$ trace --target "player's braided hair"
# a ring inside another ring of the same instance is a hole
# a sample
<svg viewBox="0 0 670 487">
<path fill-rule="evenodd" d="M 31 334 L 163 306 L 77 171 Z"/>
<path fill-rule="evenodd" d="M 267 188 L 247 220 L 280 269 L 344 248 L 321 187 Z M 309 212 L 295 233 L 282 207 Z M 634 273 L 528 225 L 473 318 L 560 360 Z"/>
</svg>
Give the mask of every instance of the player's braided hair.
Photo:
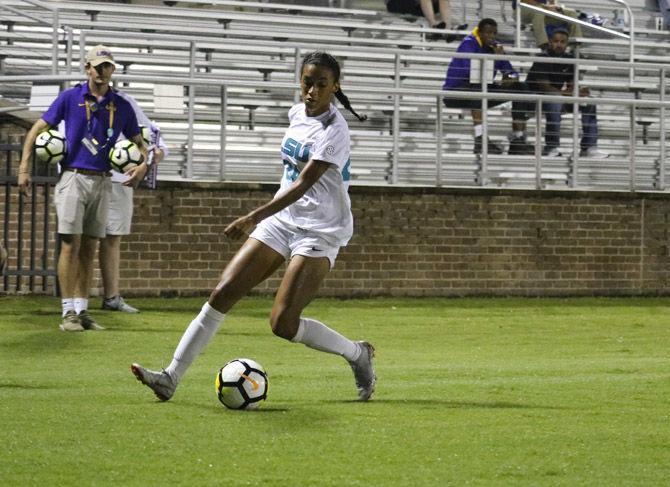
<svg viewBox="0 0 670 487">
<path fill-rule="evenodd" d="M 338 62 L 334 57 L 327 53 L 322 51 L 315 51 L 305 55 L 301 67 L 301 73 L 305 66 L 310 64 L 315 65 L 324 66 L 331 70 L 334 76 L 336 82 L 339 82 L 340 74 L 340 67 Z M 335 92 L 335 96 L 342 105 L 356 117 L 360 121 L 368 120 L 366 115 L 360 115 L 353 109 L 347 96 L 343 93 L 341 89 Z"/>
</svg>

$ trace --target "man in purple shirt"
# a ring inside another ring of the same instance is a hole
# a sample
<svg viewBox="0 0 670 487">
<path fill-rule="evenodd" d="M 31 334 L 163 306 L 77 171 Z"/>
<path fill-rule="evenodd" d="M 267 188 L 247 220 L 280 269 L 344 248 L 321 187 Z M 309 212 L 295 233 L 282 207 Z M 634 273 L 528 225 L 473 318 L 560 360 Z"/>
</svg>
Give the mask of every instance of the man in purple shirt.
<svg viewBox="0 0 670 487">
<path fill-rule="evenodd" d="M 31 183 L 30 162 L 35 140 L 38 134 L 64 121 L 68 153 L 61 164 L 62 172 L 53 194 L 62 246 L 58 262 L 58 275 L 62 298 L 63 320 L 59 329 L 66 331 L 98 330 L 104 329 L 92 319 L 87 310 L 93 270 L 93 261 L 98 239 L 105 236 L 111 187 L 108 153 L 121 133 L 138 145 L 146 161 L 147 153 L 133 108 L 110 87 L 110 81 L 115 69 L 112 53 L 105 46 L 97 45 L 87 52 L 85 70 L 89 80 L 62 92 L 40 119 L 35 123 L 26 136 L 19 168 L 18 181 L 19 189 L 26 197 Z M 147 170 L 145 161 L 128 172 L 129 178 L 124 184 L 133 185 L 141 181 Z"/>
<path fill-rule="evenodd" d="M 483 63 L 479 60 L 472 60 L 468 58 L 453 58 L 449 65 L 443 86 L 443 90 L 473 91 L 481 92 L 482 85 L 479 73 L 475 73 L 473 68 L 479 68 Z M 504 54 L 504 49 L 496 43 L 497 29 L 497 24 L 494 19 L 487 18 L 480 21 L 477 28 L 462 41 L 456 52 L 490 54 Z M 523 105 L 517 102 L 512 104 L 512 128 L 513 132 L 510 136 L 509 155 L 533 154 L 534 150 L 533 146 L 527 143 L 525 134 L 527 115 L 523 109 Z M 502 83 L 487 83 L 487 91 L 492 92 L 528 92 L 527 85 L 518 81 L 518 74 L 507 60 L 498 60 L 493 63 L 492 77 L 499 71 L 504 75 Z M 475 139 L 474 150 L 475 155 L 481 153 L 482 147 L 482 119 L 481 100 L 475 100 L 451 98 L 444 98 L 445 107 L 452 108 L 470 109 L 473 121 Z M 503 148 L 500 144 L 488 142 L 488 153 L 499 154 L 503 153 Z M 506 102 L 506 99 L 488 99 L 488 107 L 494 107 Z"/>
</svg>

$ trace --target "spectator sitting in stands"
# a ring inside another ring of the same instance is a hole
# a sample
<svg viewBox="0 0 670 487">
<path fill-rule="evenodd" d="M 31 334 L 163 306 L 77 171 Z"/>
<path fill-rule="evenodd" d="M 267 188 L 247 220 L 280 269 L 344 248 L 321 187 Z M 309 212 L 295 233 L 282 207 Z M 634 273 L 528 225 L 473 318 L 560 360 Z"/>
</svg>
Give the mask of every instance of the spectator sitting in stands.
<svg viewBox="0 0 670 487">
<path fill-rule="evenodd" d="M 451 27 L 451 15 L 450 0 L 385 0 L 387 11 L 391 13 L 413 15 L 418 17 L 422 16 L 426 18 L 430 27 L 437 29 L 446 29 Z M 440 38 L 440 34 L 429 34 L 425 37 L 430 40 L 436 40 Z M 448 43 L 456 39 L 456 35 L 446 35 L 445 37 Z M 442 20 L 438 22 L 435 13 L 438 9 Z M 461 30 L 467 28 L 467 24 L 458 25 L 457 29 Z"/>
<path fill-rule="evenodd" d="M 569 26 L 561 20 L 546 16 L 531 10 L 522 8 L 521 13 L 521 22 L 524 24 L 531 24 L 532 26 L 537 46 L 543 50 L 547 47 L 549 40 L 548 38 L 556 27 L 560 26 L 569 29 L 569 33 L 571 37 L 581 37 L 582 33 L 581 26 L 573 22 Z M 567 8 L 556 3 L 556 0 L 519 0 L 523 3 L 542 8 L 546 10 L 556 12 L 577 19 L 579 14 L 574 10 Z M 513 8 L 517 7 L 516 0 L 513 0 Z"/>
<path fill-rule="evenodd" d="M 562 64 L 549 62 L 535 62 L 532 66 L 526 79 L 526 83 L 531 91 L 546 94 L 568 96 L 572 96 L 575 65 L 569 64 Z M 551 157 L 557 157 L 562 155 L 560 149 L 560 137 L 561 115 L 563 111 L 572 111 L 574 104 L 552 103 L 543 103 L 542 109 L 546 116 L 545 146 L 543 150 L 543 155 Z M 603 159 L 610 156 L 597 148 L 598 138 L 598 131 L 596 111 L 596 105 L 585 105 L 580 107 L 582 126 L 582 134 L 580 157 Z M 540 55 L 552 58 L 573 58 L 572 54 L 566 51 L 569 37 L 567 29 L 557 28 L 551 37 L 548 49 Z M 589 96 L 588 87 L 581 87 L 579 96 Z M 526 111 L 531 112 L 535 108 L 528 106 Z"/>
<path fill-rule="evenodd" d="M 472 69 L 472 63 L 477 68 L 481 67 L 483 63 L 479 60 L 473 60 L 466 58 L 453 58 L 449 65 L 443 86 L 443 90 L 482 91 L 481 69 Z M 480 21 L 477 28 L 461 42 L 456 52 L 491 54 L 504 54 L 504 48 L 496 43 L 497 29 L 497 24 L 495 20 L 487 18 Z M 525 133 L 527 115 L 523 109 L 527 105 L 521 102 L 512 103 L 513 133 L 510 137 L 510 144 L 508 153 L 513 155 L 530 154 L 534 153 L 534 147 L 527 143 Z M 488 72 L 494 76 L 498 70 L 503 74 L 502 83 L 487 83 L 487 91 L 492 92 L 511 93 L 528 91 L 527 85 L 518 81 L 518 74 L 507 60 L 497 60 Z M 452 108 L 470 109 L 473 121 L 475 138 L 474 153 L 479 154 L 482 150 L 482 118 L 481 101 L 464 99 L 444 98 L 445 107 Z M 488 142 L 488 152 L 492 154 L 503 154 L 503 146 L 496 143 Z M 488 107 L 495 107 L 508 101 L 503 99 L 488 99 Z"/>
</svg>

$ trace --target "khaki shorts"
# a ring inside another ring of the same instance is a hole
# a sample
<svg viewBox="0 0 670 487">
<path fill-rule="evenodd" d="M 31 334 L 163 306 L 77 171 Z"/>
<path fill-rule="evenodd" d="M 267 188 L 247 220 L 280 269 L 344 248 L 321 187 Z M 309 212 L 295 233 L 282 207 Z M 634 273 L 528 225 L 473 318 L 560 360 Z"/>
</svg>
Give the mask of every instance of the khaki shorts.
<svg viewBox="0 0 670 487">
<path fill-rule="evenodd" d="M 287 260 L 296 255 L 301 255 L 314 258 L 327 257 L 329 261 L 331 270 L 334 266 L 339 251 L 339 247 L 334 247 L 321 237 L 307 232 L 300 233 L 285 227 L 280 221 L 273 217 L 270 217 L 260 222 L 255 230 L 250 234 L 250 238 L 253 238 L 265 244 L 280 254 Z"/>
<path fill-rule="evenodd" d="M 124 186 L 119 182 L 112 182 L 110 195 L 108 221 L 106 228 L 107 235 L 129 235 L 131 232 L 131 224 L 133 213 L 133 197 L 134 191 L 132 187 L 128 186 Z"/>
<path fill-rule="evenodd" d="M 91 176 L 68 171 L 64 171 L 55 187 L 54 202 L 56 209 L 59 234 L 85 235 L 93 237 L 104 237 L 108 213 L 109 197 L 111 182 L 109 178 L 104 176 Z"/>
</svg>

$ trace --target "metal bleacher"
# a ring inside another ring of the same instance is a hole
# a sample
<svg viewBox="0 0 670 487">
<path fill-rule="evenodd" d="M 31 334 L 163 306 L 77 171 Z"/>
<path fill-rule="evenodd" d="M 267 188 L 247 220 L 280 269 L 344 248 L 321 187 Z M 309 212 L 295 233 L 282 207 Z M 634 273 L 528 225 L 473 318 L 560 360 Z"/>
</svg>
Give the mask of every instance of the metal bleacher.
<svg viewBox="0 0 670 487">
<path fill-rule="evenodd" d="M 636 28 L 642 32 L 637 51 L 635 87 L 628 84 L 625 47 L 611 39 L 588 38 L 579 40 L 579 58 L 594 60 L 580 64 L 584 82 L 596 98 L 613 102 L 599 104 L 600 146 L 613 155 L 605 161 L 574 160 L 568 157 L 544 159 L 528 156 L 489 155 L 483 159 L 472 154 L 472 131 L 469 114 L 440 106 L 440 90 L 447 66 L 459 42 L 428 41 L 425 34 L 433 32 L 419 21 L 369 9 L 308 7 L 275 3 L 216 0 L 179 2 L 175 5 L 133 3 L 20 0 L 4 0 L 0 16 L 0 97 L 27 106 L 34 83 L 57 83 L 78 78 L 85 48 L 102 42 L 115 52 L 117 86 L 135 97 L 149 117 L 158 121 L 172 154 L 160 166 L 159 179 L 183 179 L 276 182 L 280 176 L 279 146 L 286 124 L 286 112 L 297 98 L 296 73 L 302 55 L 315 48 L 326 49 L 343 62 L 342 86 L 357 110 L 370 116 L 364 124 L 350 117 L 354 184 L 472 186 L 638 190 L 665 190 L 667 182 L 662 160 L 660 92 L 665 89 L 662 49 L 668 46 L 668 38 L 650 28 L 654 17 L 636 4 Z M 473 27 L 479 15 L 508 19 L 500 22 L 500 39 L 509 42 L 514 36 L 513 16 L 507 2 L 463 2 L 461 14 Z M 509 106 L 488 110 L 488 132 L 493 139 L 503 139 L 509 130 Z M 157 106 L 156 85 L 183 86 L 184 97 L 179 106 L 167 111 Z M 533 63 L 524 56 L 538 54 L 525 31 L 525 48 L 507 50 L 522 73 Z M 562 135 L 563 145 L 571 148 L 574 138 L 571 115 L 565 115 Z M 606 2 L 599 0 L 583 8 L 604 10 Z M 528 126 L 531 137 L 538 128 L 532 119 Z"/>
</svg>

